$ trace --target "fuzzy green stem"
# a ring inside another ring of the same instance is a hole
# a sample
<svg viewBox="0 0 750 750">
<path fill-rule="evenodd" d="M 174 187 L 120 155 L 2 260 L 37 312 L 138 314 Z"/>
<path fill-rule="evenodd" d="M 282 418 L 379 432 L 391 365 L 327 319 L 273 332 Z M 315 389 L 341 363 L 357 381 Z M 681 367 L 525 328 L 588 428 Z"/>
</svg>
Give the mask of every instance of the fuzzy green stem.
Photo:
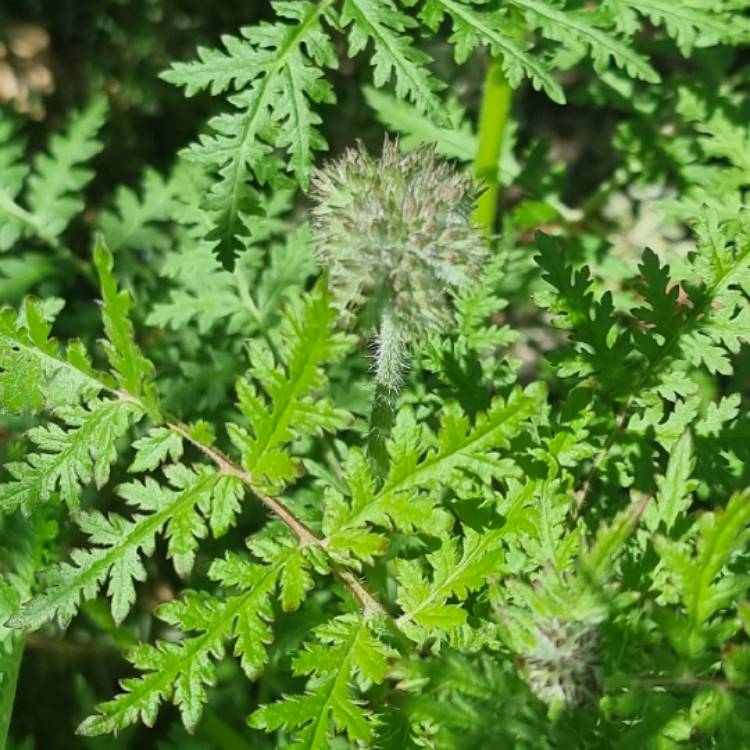
<svg viewBox="0 0 750 750">
<path fill-rule="evenodd" d="M 480 226 L 488 237 L 494 233 L 497 213 L 499 186 L 498 166 L 509 119 L 509 114 L 512 96 L 512 90 L 503 72 L 501 60 L 497 57 L 491 61 L 485 77 L 482 103 L 479 122 L 479 142 L 474 167 L 475 174 L 483 183 L 486 188 L 478 200 L 474 215 L 475 223 Z"/>
<path fill-rule="evenodd" d="M 388 473 L 389 459 L 386 443 L 395 419 L 395 412 L 398 393 L 402 384 L 403 374 L 406 364 L 406 342 L 398 326 L 390 313 L 386 312 L 382 316 L 377 342 L 375 369 L 375 391 L 373 396 L 368 439 L 368 450 L 376 476 L 381 482 Z"/>
<path fill-rule="evenodd" d="M 369 427 L 368 442 L 368 452 L 377 478 L 381 481 L 385 480 L 389 467 L 389 457 L 386 444 L 395 420 L 395 397 L 383 384 L 376 384 L 375 392 L 373 398 Z"/>
<path fill-rule="evenodd" d="M 4 655 L 0 664 L 2 680 L 0 687 L 0 750 L 5 750 L 7 743 L 16 691 L 18 678 L 25 645 L 25 636 L 18 636 L 13 638 L 11 651 Z"/>
<path fill-rule="evenodd" d="M 403 381 L 403 374 L 407 364 L 406 349 L 407 344 L 401 328 L 396 322 L 390 312 L 384 312 L 381 318 L 380 328 L 376 342 L 375 375 L 375 381 L 377 385 L 382 386 L 388 397 L 394 400 L 401 388 Z"/>
</svg>

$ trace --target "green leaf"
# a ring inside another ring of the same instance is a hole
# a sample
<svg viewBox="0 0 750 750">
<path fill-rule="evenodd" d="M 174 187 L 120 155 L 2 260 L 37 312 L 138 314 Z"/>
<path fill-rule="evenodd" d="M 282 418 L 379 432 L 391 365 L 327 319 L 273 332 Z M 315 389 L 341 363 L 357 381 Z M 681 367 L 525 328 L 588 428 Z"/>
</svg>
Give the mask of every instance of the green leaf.
<svg viewBox="0 0 750 750">
<path fill-rule="evenodd" d="M 101 144 L 96 137 L 105 120 L 107 112 L 107 101 L 103 96 L 93 100 L 87 108 L 71 117 L 65 134 L 52 136 L 48 154 L 42 154 L 35 160 L 33 173 L 29 181 L 28 203 L 37 227 L 45 236 L 56 237 L 63 232 L 72 218 L 82 210 L 84 202 L 80 196 L 82 189 L 94 175 L 93 171 L 82 166 L 101 151 Z"/>
<path fill-rule="evenodd" d="M 701 0 L 609 0 L 606 4 L 617 17 L 626 32 L 634 33 L 640 30 L 640 22 L 636 14 L 644 16 L 656 26 L 663 25 L 670 36 L 674 38 L 683 54 L 689 56 L 694 47 L 708 47 L 720 44 L 743 44 L 750 38 L 750 25 L 747 19 L 706 3 Z"/>
<path fill-rule="evenodd" d="M 454 55 L 458 63 L 463 63 L 479 44 L 487 46 L 493 54 L 501 60 L 504 73 L 511 85 L 517 87 L 524 76 L 528 77 L 537 90 L 544 90 L 552 100 L 560 104 L 565 103 L 565 96 L 559 83 L 533 53 L 529 53 L 518 39 L 519 35 L 512 21 L 505 10 L 480 10 L 474 7 L 475 3 L 464 0 L 425 0 L 421 16 L 428 27 L 434 32 L 438 30 L 446 14 L 452 19 L 453 33 L 450 40 L 454 47 Z"/>
<path fill-rule="evenodd" d="M 604 582 L 613 577 L 616 571 L 616 561 L 625 548 L 648 502 L 648 498 L 633 503 L 615 516 L 611 523 L 601 525 L 597 531 L 596 537 L 590 549 L 585 552 L 581 557 L 579 565 L 587 584 L 597 587 L 601 586 Z"/>
<path fill-rule="evenodd" d="M 459 104 L 454 100 L 449 100 L 446 104 L 450 126 L 439 126 L 429 119 L 424 117 L 414 105 L 368 85 L 363 91 L 368 104 L 374 111 L 379 121 L 391 129 L 400 133 L 400 145 L 403 150 L 409 151 L 419 146 L 433 144 L 438 154 L 465 162 L 474 161 L 478 144 L 476 135 Z"/>
<path fill-rule="evenodd" d="M 6 626 L 7 621 L 17 609 L 20 602 L 28 597 L 33 588 L 37 571 L 43 567 L 49 544 L 57 534 L 57 525 L 49 520 L 45 513 L 39 513 L 30 519 L 23 519 L 17 515 L 12 517 L 0 518 L 0 748 L 4 748 L 12 717 L 15 694 L 25 643 L 25 633 Z"/>
<path fill-rule="evenodd" d="M 160 229 L 159 225 L 171 220 L 178 207 L 178 199 L 184 189 L 183 176 L 188 170 L 177 168 L 172 176 L 166 179 L 153 169 L 147 169 L 144 174 L 139 194 L 127 187 L 118 188 L 114 201 L 114 207 L 102 213 L 97 223 L 109 249 L 115 255 L 131 250 L 141 253 L 148 250 L 168 249 L 170 240 L 169 236 Z"/>
<path fill-rule="evenodd" d="M 500 451 L 509 447 L 512 438 L 518 435 L 542 406 L 545 396 L 543 388 L 532 386 L 525 390 L 515 389 L 507 399 L 496 397 L 487 412 L 478 415 L 473 426 L 457 404 L 449 404 L 442 415 L 436 446 L 425 450 L 427 436 L 408 408 L 398 414 L 388 449 L 391 459 L 389 472 L 382 487 L 377 490 L 371 470 L 360 451 L 351 451 L 346 466 L 350 499 L 346 500 L 340 493 L 332 492 L 327 496 L 324 531 L 332 548 L 341 553 L 350 552 L 365 560 L 385 551 L 388 542 L 380 535 L 362 531 L 370 524 L 409 533 L 415 529 L 438 536 L 444 533 L 451 523 L 444 511 L 435 508 L 435 496 L 441 488 L 462 486 L 469 477 L 484 483 L 513 476 L 518 470 L 510 459 L 502 457 Z"/>
<path fill-rule="evenodd" d="M 652 83 L 659 83 L 661 79 L 659 75 L 646 59 L 636 53 L 631 47 L 597 26 L 591 21 L 592 15 L 585 10 L 579 11 L 561 10 L 544 0 L 510 0 L 511 4 L 520 9 L 533 27 L 540 28 L 545 36 L 563 44 L 582 44 L 590 50 L 595 69 L 600 73 L 605 71 L 611 58 L 616 65 L 633 77 Z"/>
<path fill-rule="evenodd" d="M 285 235 L 283 244 L 275 244 L 269 249 L 264 245 L 251 244 L 239 257 L 234 272 L 227 271 L 220 263 L 213 251 L 213 244 L 205 242 L 190 245 L 181 251 L 169 255 L 161 271 L 162 276 L 169 278 L 174 286 L 167 301 L 156 304 L 146 321 L 151 325 L 166 326 L 174 330 L 182 330 L 191 320 L 195 322 L 200 333 L 205 333 L 220 323 L 231 335 L 241 331 L 244 336 L 258 330 L 264 332 L 277 325 L 283 305 L 300 294 L 306 280 L 315 270 L 309 246 L 309 229 L 304 226 Z M 270 255 L 268 265 L 259 272 L 258 266 L 265 264 L 266 255 Z"/>
<path fill-rule="evenodd" d="M 273 637 L 270 625 L 273 619 L 272 597 L 284 568 L 297 553 L 295 546 L 283 544 L 275 547 L 272 559 L 266 564 L 253 563 L 233 554 L 212 563 L 209 578 L 236 592 L 216 595 L 187 592 L 182 599 L 162 606 L 157 613 L 160 619 L 187 632 L 198 632 L 178 642 L 161 642 L 156 645 L 142 644 L 131 651 L 128 657 L 132 664 L 146 674 L 122 681 L 123 693 L 98 707 L 98 713 L 86 719 L 78 728 L 78 733 L 87 736 L 114 732 L 140 720 L 153 727 L 161 703 L 170 699 L 178 706 L 183 723 L 190 732 L 196 728 L 207 699 L 206 687 L 214 684 L 216 677 L 214 662 L 224 657 L 226 640 L 235 640 L 234 654 L 240 657 L 243 669 L 249 678 L 258 677 L 268 659 L 267 646 Z"/>
<path fill-rule="evenodd" d="M 90 364 L 80 344 L 75 342 L 68 346 L 67 358 L 62 352 L 57 342 L 49 338 L 51 327 L 44 318 L 41 305 L 32 298 L 26 298 L 23 319 L 10 309 L 0 310 L 0 412 L 7 414 L 21 414 L 38 411 L 43 408 L 77 403 L 82 398 L 87 399 L 96 395 L 107 386 L 92 374 Z"/>
<path fill-rule="evenodd" d="M 224 36 L 225 52 L 199 49 L 200 61 L 175 65 L 163 75 L 166 80 L 186 87 L 188 95 L 206 87 L 217 93 L 233 86 L 240 90 L 231 100 L 236 109 L 232 113 L 218 116 L 209 121 L 210 132 L 186 151 L 187 157 L 212 173 L 218 173 L 220 179 L 212 187 L 205 206 L 213 214 L 214 230 L 208 237 L 219 242 L 218 251 L 225 268 L 233 268 L 238 236 L 246 234 L 242 217 L 257 210 L 257 197 L 247 182 L 252 176 L 261 184 L 268 182 L 280 186 L 283 171 L 291 171 L 300 185 L 307 187 L 315 151 L 325 148 L 326 144 L 317 127 L 321 120 L 311 105 L 334 102 L 332 86 L 322 75 L 322 68 L 336 66 L 337 61 L 332 44 L 320 23 L 330 12 L 331 0 L 315 3 L 305 0 L 301 2 L 276 2 L 273 6 L 280 16 L 290 19 L 291 23 L 280 21 L 243 29 L 244 40 Z M 276 153 L 276 149 L 286 152 L 286 161 Z"/>
<path fill-rule="evenodd" d="M 223 267 L 214 253 L 212 243 L 202 242 L 188 247 L 181 252 L 169 254 L 160 274 L 174 281 L 178 288 L 171 290 L 169 301 L 157 303 L 147 319 L 147 324 L 179 330 L 183 329 L 189 322 L 195 320 L 200 333 L 205 333 L 220 321 L 231 331 L 251 324 L 247 310 L 237 288 L 236 276 Z"/>
<path fill-rule="evenodd" d="M 565 246 L 558 239 L 539 233 L 536 238 L 536 246 L 539 254 L 535 259 L 542 270 L 544 280 L 552 287 L 552 291 L 545 289 L 536 295 L 535 302 L 554 313 L 553 323 L 560 328 L 575 331 L 572 350 L 556 354 L 556 363 L 561 376 L 581 376 L 596 375 L 603 385 L 617 393 L 628 392 L 632 385 L 632 366 L 629 361 L 634 349 L 626 335 L 619 335 L 612 294 L 607 291 L 597 299 L 594 282 L 588 267 L 574 270 L 566 260 Z"/>
<path fill-rule="evenodd" d="M 738 493 L 731 498 L 725 509 L 703 514 L 698 521 L 695 554 L 689 555 L 676 543 L 663 538 L 657 538 L 656 548 L 665 565 L 674 575 L 686 610 L 690 631 L 700 631 L 717 611 L 726 606 L 746 588 L 750 580 L 748 576 L 725 571 L 725 567 L 735 553 L 746 545 L 750 535 L 747 525 L 750 521 L 750 496 L 746 493 Z"/>
<path fill-rule="evenodd" d="M 52 423 L 29 430 L 28 437 L 41 452 L 28 453 L 24 462 L 9 463 L 7 468 L 13 480 L 0 486 L 0 510 L 7 514 L 19 508 L 27 515 L 35 511 L 40 504 L 47 502 L 58 492 L 61 499 L 72 511 L 79 506 L 81 487 L 93 481 L 100 490 L 109 479 L 110 467 L 117 457 L 116 441 L 145 414 L 140 406 L 128 401 L 116 400 L 94 400 L 83 406 L 60 406 L 52 413 L 62 424 Z"/>
<path fill-rule="evenodd" d="M 0 298 L 10 303 L 16 304 L 24 295 L 41 281 L 54 275 L 57 267 L 53 259 L 47 255 L 41 253 L 25 252 L 22 257 L 8 256 L 0 257 Z"/>
<path fill-rule="evenodd" d="M 713 211 L 705 211 L 697 220 L 699 239 L 697 252 L 688 259 L 689 279 L 679 287 L 670 269 L 650 249 L 644 252 L 640 266 L 641 278 L 634 283 L 642 303 L 631 313 L 624 326 L 617 318 L 611 292 L 605 292 L 598 300 L 594 292 L 595 283 L 587 266 L 575 271 L 565 262 L 563 245 L 555 239 L 541 235 L 537 237 L 538 261 L 544 272 L 543 277 L 555 290 L 539 293 L 537 300 L 556 314 L 555 322 L 560 328 L 574 329 L 573 348 L 553 355 L 560 375 L 584 377 L 594 375 L 617 400 L 631 404 L 635 402 L 652 405 L 648 398 L 655 393 L 670 401 L 693 394 L 695 384 L 683 374 L 685 365 L 702 366 L 714 373 L 728 374 L 733 370 L 730 355 L 737 353 L 750 334 L 750 312 L 742 293 L 750 287 L 750 243 L 744 230 L 730 240 Z M 680 287 L 687 296 L 686 304 L 677 304 Z M 741 214 L 743 225 L 748 220 Z"/>
<path fill-rule="evenodd" d="M 333 332 L 336 314 L 323 280 L 305 301 L 303 309 L 289 309 L 282 326 L 280 340 L 283 344 L 277 362 L 269 347 L 258 341 L 252 342 L 248 350 L 251 364 L 250 374 L 261 386 L 268 398 L 260 395 L 250 380 L 239 380 L 237 386 L 240 407 L 252 430 L 252 434 L 236 424 L 228 424 L 231 440 L 242 453 L 242 465 L 253 477 L 255 482 L 275 487 L 287 483 L 296 476 L 297 466 L 288 453 L 287 445 L 297 437 L 335 430 L 346 424 L 348 416 L 344 411 L 337 409 L 327 400 L 313 399 L 310 394 L 324 386 L 326 380 L 320 365 L 339 359 L 349 346 L 349 338 Z"/>
<path fill-rule="evenodd" d="M 660 485 L 656 501 L 656 510 L 668 533 L 680 517 L 688 511 L 691 501 L 691 494 L 697 485 L 695 481 L 691 479 L 695 463 L 692 450 L 692 442 L 690 433 L 686 432 L 674 446 L 671 452 L 665 475 Z"/>
<path fill-rule="evenodd" d="M 113 258 L 99 237 L 94 250 L 94 260 L 101 283 L 103 299 L 102 311 L 107 340 L 103 345 L 121 386 L 132 396 L 145 396 L 152 410 L 155 406 L 153 389 L 148 386 L 154 371 L 152 363 L 146 358 L 135 341 L 133 327 L 129 317 L 133 302 L 129 292 L 118 290 L 117 283 L 113 275 Z"/>
<path fill-rule="evenodd" d="M 174 430 L 167 427 L 157 427 L 151 429 L 148 434 L 133 443 L 133 447 L 137 449 L 136 456 L 128 470 L 135 473 L 150 471 L 161 465 L 168 456 L 175 463 L 181 458 L 183 451 L 183 443 L 182 436 Z"/>
<path fill-rule="evenodd" d="M 187 575 L 192 568 L 198 539 L 206 535 L 206 524 L 219 483 L 219 475 L 206 467 L 189 468 L 175 464 L 164 470 L 171 487 L 162 486 L 152 479 L 122 485 L 117 492 L 130 505 L 142 512 L 129 519 L 116 514 L 105 515 L 97 511 L 79 513 L 76 517 L 77 524 L 93 544 L 91 548 L 74 550 L 71 563 L 61 563 L 48 570 L 43 577 L 42 591 L 24 605 L 12 619 L 13 626 L 33 630 L 55 617 L 62 627 L 67 625 L 76 612 L 80 601 L 92 599 L 108 580 L 107 592 L 112 599 L 112 614 L 116 622 L 122 622 L 135 600 L 134 581 L 145 581 L 146 571 L 141 558 L 153 555 L 157 535 L 164 534 L 167 540 L 167 556 L 174 561 L 175 568 L 180 575 Z"/>
<path fill-rule="evenodd" d="M 251 726 L 272 731 L 281 727 L 295 731 L 292 747 L 296 750 L 327 750 L 331 745 L 331 738 L 338 733 L 345 733 L 350 742 L 371 742 L 374 736 L 371 718 L 351 693 L 350 686 L 359 674 L 376 683 L 382 682 L 386 668 L 387 649 L 373 634 L 367 621 L 355 615 L 343 615 L 314 630 L 319 641 L 306 646 L 293 662 L 295 674 L 312 674 L 306 694 L 289 696 L 276 703 L 261 707 L 253 713 L 250 719 Z"/>
<path fill-rule="evenodd" d="M 415 47 L 406 31 L 417 25 L 414 19 L 399 11 L 391 0 L 345 0 L 341 14 L 341 26 L 348 27 L 349 57 L 353 56 L 364 50 L 371 41 L 373 49 L 371 57 L 374 84 L 378 89 L 388 83 L 391 77 L 395 77 L 395 92 L 398 97 L 412 101 L 420 112 L 427 114 L 441 124 L 444 119 L 436 92 L 444 86 L 432 76 L 427 67 L 430 57 Z"/>
<path fill-rule="evenodd" d="M 19 134 L 18 122 L 14 118 L 8 117 L 6 112 L 0 112 L 0 218 L 0 252 L 12 247 L 22 235 L 24 230 L 24 223 L 14 212 L 17 206 L 16 201 L 22 190 L 29 168 L 24 157 L 24 143 Z"/>
<path fill-rule="evenodd" d="M 403 611 L 397 623 L 417 641 L 422 641 L 429 635 L 447 634 L 466 622 L 467 612 L 457 603 L 448 603 L 453 596 L 460 602 L 466 599 L 469 593 L 480 589 L 486 585 L 491 577 L 500 575 L 503 570 L 504 550 L 502 546 L 505 529 L 501 528 L 479 533 L 468 527 L 464 527 L 463 543 L 460 549 L 457 538 L 444 539 L 438 550 L 426 557 L 433 570 L 432 580 L 425 579 L 417 562 L 400 560 L 397 569 L 399 588 L 397 600 Z M 408 627 L 412 622 L 418 629 Z"/>
</svg>

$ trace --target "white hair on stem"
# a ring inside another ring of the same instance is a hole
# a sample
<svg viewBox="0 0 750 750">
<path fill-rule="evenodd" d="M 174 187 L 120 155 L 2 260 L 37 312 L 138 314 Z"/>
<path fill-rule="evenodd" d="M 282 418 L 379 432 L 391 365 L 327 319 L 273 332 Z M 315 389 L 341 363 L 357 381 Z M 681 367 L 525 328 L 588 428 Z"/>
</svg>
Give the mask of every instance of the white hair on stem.
<svg viewBox="0 0 750 750">
<path fill-rule="evenodd" d="M 375 344 L 375 382 L 382 387 L 389 398 L 395 398 L 403 383 L 404 372 L 408 368 L 409 360 L 407 342 L 400 329 L 389 312 L 383 312 L 380 328 Z"/>
</svg>

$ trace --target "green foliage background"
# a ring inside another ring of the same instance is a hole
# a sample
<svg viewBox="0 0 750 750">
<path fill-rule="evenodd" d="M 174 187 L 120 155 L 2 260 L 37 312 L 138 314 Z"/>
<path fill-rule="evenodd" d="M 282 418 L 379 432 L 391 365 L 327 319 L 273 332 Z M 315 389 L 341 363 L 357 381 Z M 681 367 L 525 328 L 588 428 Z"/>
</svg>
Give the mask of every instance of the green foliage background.
<svg viewBox="0 0 750 750">
<path fill-rule="evenodd" d="M 0 592 L 0 748 L 620 748 L 750 748 L 750 418 L 748 411 L 750 316 L 750 226 L 745 205 L 750 175 L 748 112 L 750 17 L 746 0 L 331 0 L 241 4 L 159 0 L 31 1 L 0 6 Z M 321 189 L 321 167 L 359 140 L 376 157 L 387 133 L 405 153 L 425 146 L 484 184 L 470 215 L 487 253 L 469 282 L 439 284 L 431 226 L 467 225 L 470 211 L 446 189 L 415 192 L 407 176 L 398 189 L 420 209 L 393 211 L 388 182 L 348 173 L 335 197 Z M 396 395 L 374 386 L 372 361 L 383 351 L 390 285 L 418 266 L 423 297 L 404 295 L 412 335 L 403 335 L 404 385 Z M 328 273 L 352 269 L 352 285 L 371 316 L 344 315 Z M 345 214 L 364 197 L 379 211 Z M 375 301 L 366 299 L 370 279 L 385 279 Z"/>
</svg>

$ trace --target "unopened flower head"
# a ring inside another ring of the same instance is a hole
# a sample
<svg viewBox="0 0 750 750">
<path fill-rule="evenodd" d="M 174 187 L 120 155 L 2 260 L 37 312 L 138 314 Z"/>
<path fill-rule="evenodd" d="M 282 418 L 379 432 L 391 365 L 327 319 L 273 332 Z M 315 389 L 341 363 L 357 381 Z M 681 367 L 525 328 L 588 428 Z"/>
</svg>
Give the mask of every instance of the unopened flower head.
<svg viewBox="0 0 750 750">
<path fill-rule="evenodd" d="M 366 326 L 380 330 L 387 319 L 388 335 L 402 347 L 424 333 L 444 328 L 452 320 L 450 293 L 473 278 L 487 250 L 479 230 L 472 224 L 471 213 L 479 188 L 474 179 L 437 158 L 433 148 L 421 148 L 402 156 L 397 141 L 385 141 L 381 159 L 372 158 L 361 145 L 316 172 L 313 179 L 315 255 L 328 271 L 331 289 L 345 319 L 357 314 Z M 398 355 L 386 341 L 379 340 L 377 350 L 386 370 L 393 372 L 393 364 Z"/>
<path fill-rule="evenodd" d="M 532 653 L 524 657 L 526 678 L 533 692 L 542 700 L 557 710 L 586 704 L 594 700 L 599 694 L 601 679 L 601 661 L 597 626 L 593 624 L 552 619 L 537 624 L 536 647 Z"/>
</svg>

